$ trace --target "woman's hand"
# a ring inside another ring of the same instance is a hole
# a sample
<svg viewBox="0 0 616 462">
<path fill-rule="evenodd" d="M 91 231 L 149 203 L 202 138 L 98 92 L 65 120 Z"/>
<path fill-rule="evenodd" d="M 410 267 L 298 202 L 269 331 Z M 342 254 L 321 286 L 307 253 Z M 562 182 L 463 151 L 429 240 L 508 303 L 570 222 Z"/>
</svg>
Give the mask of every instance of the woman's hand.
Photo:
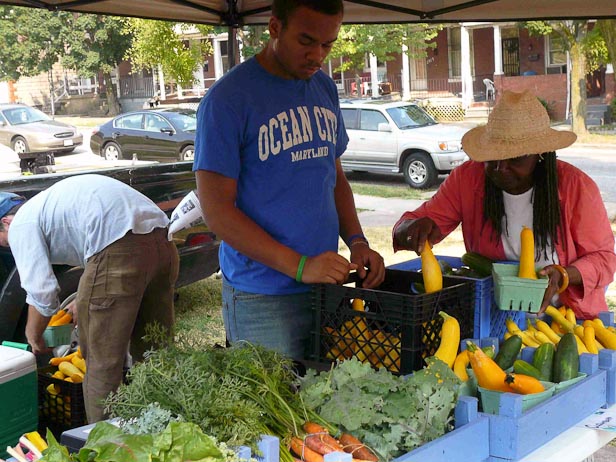
<svg viewBox="0 0 616 462">
<path fill-rule="evenodd" d="M 396 229 L 394 234 L 396 241 L 399 246 L 408 250 L 414 251 L 419 255 L 423 249 L 424 245 L 427 239 L 431 243 L 438 241 L 442 236 L 440 229 L 430 217 L 423 217 L 413 220 L 408 220 L 404 222 Z"/>
<path fill-rule="evenodd" d="M 562 292 L 570 285 L 578 285 L 582 283 L 581 275 L 575 266 L 569 266 L 565 268 L 559 265 L 548 265 L 538 272 L 538 275 L 543 276 L 547 276 L 549 281 L 544 296 L 540 310 L 538 314 L 542 314 L 547 307 L 551 303 L 553 296 Z"/>
</svg>

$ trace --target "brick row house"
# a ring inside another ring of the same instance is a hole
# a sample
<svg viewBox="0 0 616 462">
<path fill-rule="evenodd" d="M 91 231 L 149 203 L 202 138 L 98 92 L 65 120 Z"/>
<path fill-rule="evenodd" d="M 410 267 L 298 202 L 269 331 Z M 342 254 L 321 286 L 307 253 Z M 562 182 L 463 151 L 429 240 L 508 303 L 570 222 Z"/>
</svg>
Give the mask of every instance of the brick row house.
<svg viewBox="0 0 616 462">
<path fill-rule="evenodd" d="M 402 54 L 393 55 L 392 60 L 379 64 L 377 72 L 381 82 L 387 82 L 392 91 L 400 93 L 402 99 L 456 98 L 463 109 L 469 113 L 474 107 L 490 106 L 495 97 L 504 90 L 522 91 L 527 88 L 544 100 L 553 120 L 567 119 L 568 93 L 567 54 L 560 38 L 557 34 L 545 36 L 530 36 L 527 30 L 514 24 L 465 23 L 456 25 L 449 25 L 438 33 L 434 40 L 436 47 L 428 49 L 426 58 L 410 60 Z M 607 65 L 587 76 L 587 93 L 589 107 L 596 105 L 605 108 L 614 97 L 615 80 L 611 65 Z M 359 96 L 351 82 L 355 79 L 347 74 L 333 74 L 348 95 Z M 361 80 L 371 80 L 367 66 L 360 74 Z M 600 122 L 609 122 L 609 113 Z"/>
<path fill-rule="evenodd" d="M 553 120 L 567 119 L 568 91 L 567 56 L 562 43 L 557 35 L 531 37 L 526 29 L 514 23 L 464 23 L 447 25 L 434 39 L 435 47 L 428 49 L 426 58 L 411 59 L 404 53 L 394 54 L 391 60 L 382 63 L 367 59 L 364 69 L 336 73 L 337 60 L 328 63 L 324 70 L 334 78 L 343 97 L 367 96 L 372 93 L 372 80 L 379 80 L 379 94 L 398 94 L 404 99 L 425 99 L 459 105 L 468 116 L 476 108 L 488 108 L 504 89 L 519 91 L 528 88 L 544 100 Z M 185 89 L 180 88 L 163 75 L 160 69 L 133 71 L 129 62 L 123 62 L 117 67 L 114 77 L 115 88 L 124 112 L 140 108 L 156 97 L 162 102 L 171 103 L 186 101 L 197 102 L 212 84 L 229 69 L 228 54 L 228 38 L 226 33 L 202 38 L 196 33 L 184 35 L 186 40 L 210 40 L 214 51 L 212 56 L 206 56 L 195 72 L 195 88 Z M 89 108 L 90 113 L 106 110 L 98 95 L 106 92 L 101 78 L 81 79 L 64 69 L 54 69 L 58 81 L 54 87 L 64 89 L 68 112 L 83 113 L 87 105 L 77 103 L 81 98 L 94 101 Z M 12 85 L 12 96 L 23 102 L 49 109 L 49 83 L 46 75 L 38 79 L 21 79 Z M 608 105 L 614 97 L 614 76 L 611 66 L 605 66 L 587 77 L 587 94 L 590 106 L 594 103 Z M 608 122 L 609 114 L 605 114 L 598 122 Z"/>
</svg>

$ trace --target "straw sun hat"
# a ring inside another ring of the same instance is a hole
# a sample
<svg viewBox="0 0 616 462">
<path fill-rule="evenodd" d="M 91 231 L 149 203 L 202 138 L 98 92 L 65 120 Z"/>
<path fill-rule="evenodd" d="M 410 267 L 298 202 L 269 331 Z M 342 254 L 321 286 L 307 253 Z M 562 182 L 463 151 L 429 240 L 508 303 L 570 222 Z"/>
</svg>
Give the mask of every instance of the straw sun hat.
<svg viewBox="0 0 616 462">
<path fill-rule="evenodd" d="M 504 91 L 500 99 L 493 109 L 486 125 L 474 128 L 467 132 L 462 139 L 462 146 L 464 150 L 472 160 L 477 161 L 503 160 L 531 154 L 540 154 L 564 148 L 575 142 L 576 136 L 572 131 L 560 131 L 551 129 L 548 113 L 537 97 L 528 91 L 517 93 L 509 91 Z"/>
</svg>

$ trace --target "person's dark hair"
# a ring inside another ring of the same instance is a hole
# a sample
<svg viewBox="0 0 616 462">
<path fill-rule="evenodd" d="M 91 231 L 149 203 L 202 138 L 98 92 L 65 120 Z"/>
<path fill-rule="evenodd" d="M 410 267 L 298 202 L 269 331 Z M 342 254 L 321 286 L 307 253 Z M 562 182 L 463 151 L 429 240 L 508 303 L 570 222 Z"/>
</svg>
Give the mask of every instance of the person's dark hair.
<svg viewBox="0 0 616 462">
<path fill-rule="evenodd" d="M 289 16 L 299 7 L 303 6 L 317 12 L 329 15 L 335 15 L 343 13 L 344 8 L 342 0 L 273 0 L 272 5 L 272 15 L 279 19 L 282 23 L 283 27 L 287 25 Z"/>
<path fill-rule="evenodd" d="M 548 241 L 551 237 L 552 245 L 558 243 L 558 229 L 561 225 L 560 204 L 558 194 L 558 180 L 556 156 L 556 152 L 542 153 L 543 160 L 537 163 L 533 173 L 534 179 L 533 204 L 533 232 L 535 239 L 537 251 L 537 255 L 544 254 L 544 258 L 548 258 Z M 486 175 L 484 202 L 484 223 L 490 222 L 494 230 L 493 240 L 500 239 L 503 233 L 508 233 L 507 224 L 503 230 L 502 219 L 505 213 L 502 190 L 496 187 Z"/>
</svg>

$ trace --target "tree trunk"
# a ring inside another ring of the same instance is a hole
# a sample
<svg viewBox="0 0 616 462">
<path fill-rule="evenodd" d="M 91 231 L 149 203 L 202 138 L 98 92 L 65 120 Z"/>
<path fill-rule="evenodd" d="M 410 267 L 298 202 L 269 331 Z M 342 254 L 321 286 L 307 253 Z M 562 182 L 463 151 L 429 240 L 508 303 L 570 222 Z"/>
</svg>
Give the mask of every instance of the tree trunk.
<svg viewBox="0 0 616 462">
<path fill-rule="evenodd" d="M 572 44 L 570 52 L 571 62 L 571 83 L 572 125 L 572 131 L 579 136 L 587 133 L 585 120 L 586 114 L 586 97 L 587 93 L 586 88 L 586 61 L 585 56 L 581 48 L 580 43 L 576 42 Z"/>
<path fill-rule="evenodd" d="M 108 114 L 110 116 L 115 116 L 120 114 L 121 110 L 119 101 L 115 90 L 112 82 L 112 78 L 110 72 L 103 72 L 103 78 L 105 83 L 106 91 L 106 96 L 109 109 Z"/>
</svg>

